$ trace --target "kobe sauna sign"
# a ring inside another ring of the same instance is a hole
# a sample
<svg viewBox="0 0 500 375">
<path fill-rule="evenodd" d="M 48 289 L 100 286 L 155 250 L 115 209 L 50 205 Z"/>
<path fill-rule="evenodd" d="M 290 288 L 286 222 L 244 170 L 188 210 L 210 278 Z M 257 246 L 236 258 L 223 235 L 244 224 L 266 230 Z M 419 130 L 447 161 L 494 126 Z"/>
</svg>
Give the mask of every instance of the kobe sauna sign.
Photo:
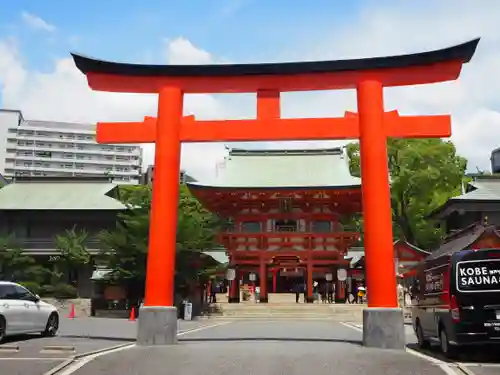
<svg viewBox="0 0 500 375">
<path fill-rule="evenodd" d="M 473 57 L 479 38 L 463 44 L 444 49 L 408 55 L 348 60 L 258 64 L 180 66 L 172 65 L 144 65 L 108 62 L 73 54 L 76 66 L 86 75 L 90 87 L 95 90 L 112 92 L 158 94 L 158 117 L 149 117 L 140 122 L 114 123 L 98 123 L 96 140 L 101 143 L 155 143 L 156 147 L 145 298 L 145 306 L 173 306 L 176 242 L 177 213 L 181 142 L 219 142 L 360 139 L 360 148 L 364 226 L 365 264 L 370 307 L 391 308 L 398 306 L 396 285 L 386 143 L 387 137 L 412 138 L 447 137 L 452 134 L 449 115 L 433 116 L 400 116 L 397 111 L 384 112 L 383 88 L 457 80 L 464 64 Z M 347 113 L 341 118 L 308 118 L 282 119 L 280 111 L 280 93 L 286 92 L 355 89 L 357 93 L 357 113 Z M 184 94 L 197 94 L 202 93 L 257 93 L 257 117 L 251 120 L 199 121 L 193 116 L 183 117 Z"/>
</svg>

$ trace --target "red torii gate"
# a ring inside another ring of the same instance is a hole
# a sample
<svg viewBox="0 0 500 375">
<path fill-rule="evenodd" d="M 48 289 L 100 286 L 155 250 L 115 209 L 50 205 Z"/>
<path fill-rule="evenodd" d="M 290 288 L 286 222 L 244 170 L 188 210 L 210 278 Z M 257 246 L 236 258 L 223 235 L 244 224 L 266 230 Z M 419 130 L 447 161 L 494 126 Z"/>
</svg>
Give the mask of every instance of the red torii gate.
<svg viewBox="0 0 500 375">
<path fill-rule="evenodd" d="M 387 137 L 449 137 L 451 133 L 450 116 L 399 116 L 397 112 L 384 112 L 383 88 L 388 87 L 443 82 L 457 79 L 463 64 L 470 61 L 480 39 L 444 49 L 417 54 L 363 59 L 296 63 L 178 66 L 174 65 L 145 65 L 108 62 L 73 54 L 76 66 L 86 75 L 90 87 L 95 90 L 117 92 L 158 94 L 158 118 L 147 117 L 143 122 L 121 123 L 98 123 L 97 140 L 102 143 L 156 143 L 155 172 L 151 213 L 145 303 L 139 324 L 138 342 L 145 344 L 176 343 L 176 325 L 172 319 L 173 296 L 175 264 L 175 251 L 181 143 L 186 142 L 360 139 L 360 146 L 366 261 L 366 274 L 369 297 L 369 306 L 364 315 L 364 343 L 371 346 L 403 348 L 405 343 L 401 312 L 396 310 L 397 301 L 386 141 Z M 334 90 L 337 89 L 357 89 L 358 114 L 348 113 L 342 118 L 280 119 L 280 93 L 291 91 Z M 198 121 L 192 116 L 183 117 L 183 94 L 188 93 L 232 93 L 257 92 L 257 120 Z M 384 329 L 372 329 L 376 325 L 384 325 Z"/>
</svg>

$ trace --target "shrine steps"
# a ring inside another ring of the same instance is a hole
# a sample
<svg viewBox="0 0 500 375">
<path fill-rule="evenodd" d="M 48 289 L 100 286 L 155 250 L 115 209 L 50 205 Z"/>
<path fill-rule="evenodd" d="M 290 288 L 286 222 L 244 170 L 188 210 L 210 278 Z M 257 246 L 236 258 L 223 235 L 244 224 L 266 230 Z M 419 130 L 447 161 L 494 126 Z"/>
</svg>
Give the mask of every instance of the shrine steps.
<svg viewBox="0 0 500 375">
<path fill-rule="evenodd" d="M 225 302 L 214 304 L 206 316 L 212 318 L 220 319 L 243 320 L 258 320 L 289 319 L 293 320 L 297 319 L 306 320 L 323 320 L 349 322 L 362 322 L 364 305 L 336 304 L 329 304 L 315 303 L 311 304 L 290 302 L 272 302 L 270 298 L 270 303 L 260 303 L 253 301 L 247 301 L 239 303 L 230 303 Z"/>
</svg>

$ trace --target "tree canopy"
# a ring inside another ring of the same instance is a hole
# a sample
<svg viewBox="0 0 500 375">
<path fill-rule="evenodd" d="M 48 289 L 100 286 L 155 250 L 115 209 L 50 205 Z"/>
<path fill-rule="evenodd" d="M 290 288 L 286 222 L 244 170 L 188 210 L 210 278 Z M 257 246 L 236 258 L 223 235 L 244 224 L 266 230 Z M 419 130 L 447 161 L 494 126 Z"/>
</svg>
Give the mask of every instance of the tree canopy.
<svg viewBox="0 0 500 375">
<path fill-rule="evenodd" d="M 24 282 L 28 281 L 33 282 L 41 282 L 50 272 L 36 262 L 33 257 L 24 253 L 24 251 L 13 236 L 4 236 L 0 238 L 0 279 L 4 279 L 19 282 Z"/>
<path fill-rule="evenodd" d="M 101 260 L 111 272 L 112 279 L 125 283 L 132 295 L 142 296 L 145 281 L 149 231 L 149 214 L 151 205 L 152 191 L 150 186 L 128 186 L 122 188 L 120 192 L 121 198 L 129 209 L 124 213 L 120 214 L 116 229 L 109 231 L 103 231 L 99 236 L 104 248 L 101 254 Z M 204 208 L 191 194 L 186 185 L 181 185 L 179 195 L 177 238 L 176 280 L 180 282 L 195 278 L 202 270 L 202 264 L 206 260 L 201 251 L 213 247 L 215 239 L 215 230 L 218 224 L 218 219 Z"/>
<path fill-rule="evenodd" d="M 458 155 L 452 142 L 439 139 L 389 139 L 387 144 L 388 148 L 388 163 L 391 182 L 391 202 L 393 214 L 394 238 L 405 238 L 409 242 L 425 249 L 437 243 L 441 238 L 443 234 L 441 229 L 435 226 L 435 222 L 425 219 L 432 211 L 446 202 L 449 198 L 460 194 L 462 184 L 467 163 L 466 159 Z M 347 146 L 351 173 L 356 176 L 360 176 L 359 143 L 352 143 Z M 360 226 L 363 220 L 354 216 L 349 224 Z"/>
</svg>

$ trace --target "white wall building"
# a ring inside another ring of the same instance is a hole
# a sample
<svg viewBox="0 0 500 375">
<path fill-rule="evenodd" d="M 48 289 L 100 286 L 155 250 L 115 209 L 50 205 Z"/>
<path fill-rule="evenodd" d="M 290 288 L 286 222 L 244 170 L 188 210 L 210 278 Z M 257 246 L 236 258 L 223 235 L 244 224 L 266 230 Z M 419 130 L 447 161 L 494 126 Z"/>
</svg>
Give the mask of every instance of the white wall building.
<svg viewBox="0 0 500 375">
<path fill-rule="evenodd" d="M 18 176 L 83 177 L 98 177 L 107 176 L 112 177 L 114 182 L 137 184 L 141 178 L 142 158 L 142 148 L 137 145 L 129 145 L 123 144 L 117 145 L 97 144 L 95 140 L 95 125 L 91 124 L 25 120 L 20 111 L 0 109 L 0 173 L 9 178 Z"/>
</svg>

